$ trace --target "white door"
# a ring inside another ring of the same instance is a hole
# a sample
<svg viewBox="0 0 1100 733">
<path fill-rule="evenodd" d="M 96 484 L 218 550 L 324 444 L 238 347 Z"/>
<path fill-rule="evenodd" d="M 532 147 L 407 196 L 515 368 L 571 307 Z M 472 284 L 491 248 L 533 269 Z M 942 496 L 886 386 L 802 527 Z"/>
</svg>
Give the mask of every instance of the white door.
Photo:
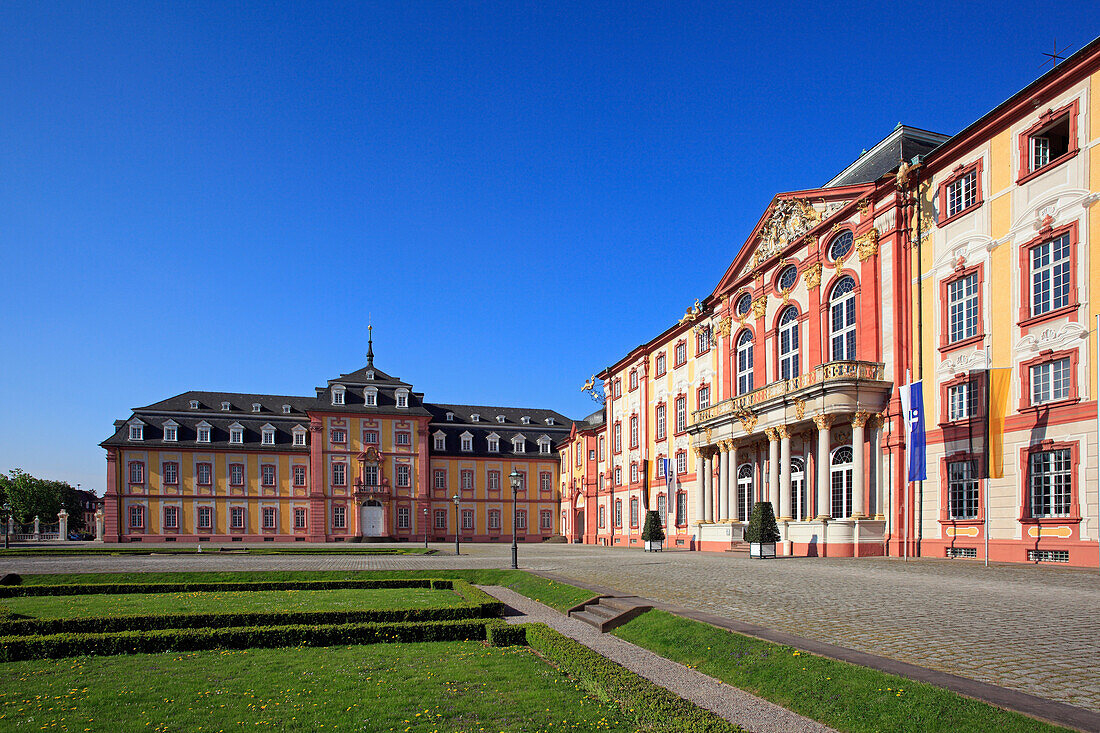
<svg viewBox="0 0 1100 733">
<path fill-rule="evenodd" d="M 373 505 L 365 505 L 361 507 L 361 522 L 362 536 L 367 537 L 378 537 L 382 536 L 383 524 L 383 507 L 375 502 Z"/>
</svg>

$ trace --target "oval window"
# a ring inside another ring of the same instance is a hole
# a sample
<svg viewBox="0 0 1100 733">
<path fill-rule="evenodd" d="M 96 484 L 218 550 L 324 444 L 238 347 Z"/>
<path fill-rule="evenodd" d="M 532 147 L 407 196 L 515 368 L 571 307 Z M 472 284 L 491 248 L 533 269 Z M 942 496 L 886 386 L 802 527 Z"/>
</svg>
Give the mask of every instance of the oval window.
<svg viewBox="0 0 1100 733">
<path fill-rule="evenodd" d="M 782 292 L 787 292 L 792 289 L 797 279 L 797 266 L 791 265 L 782 270 L 777 280 L 778 289 Z"/>
<path fill-rule="evenodd" d="M 854 237 L 851 231 L 845 231 L 835 237 L 832 241 L 829 251 L 829 257 L 834 261 L 844 257 L 849 253 L 853 245 Z"/>
</svg>

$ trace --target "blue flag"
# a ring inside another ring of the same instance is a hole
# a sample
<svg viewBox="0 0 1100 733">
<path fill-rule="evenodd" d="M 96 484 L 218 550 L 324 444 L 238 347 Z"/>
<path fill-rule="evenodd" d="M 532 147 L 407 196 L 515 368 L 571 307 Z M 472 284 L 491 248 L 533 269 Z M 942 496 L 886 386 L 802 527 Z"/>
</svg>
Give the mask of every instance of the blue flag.
<svg viewBox="0 0 1100 733">
<path fill-rule="evenodd" d="M 901 401 L 905 427 L 908 450 L 908 481 L 919 481 L 927 479 L 926 460 L 926 445 L 922 388 L 922 381 L 918 381 L 899 387 L 899 396 Z"/>
</svg>

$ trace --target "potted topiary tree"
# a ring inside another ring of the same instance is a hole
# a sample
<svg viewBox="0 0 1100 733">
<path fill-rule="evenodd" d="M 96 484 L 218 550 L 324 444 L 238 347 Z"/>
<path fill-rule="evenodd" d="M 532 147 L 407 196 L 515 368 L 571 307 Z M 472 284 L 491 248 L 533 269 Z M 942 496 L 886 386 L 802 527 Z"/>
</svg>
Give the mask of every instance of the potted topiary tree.
<svg viewBox="0 0 1100 733">
<path fill-rule="evenodd" d="M 654 510 L 649 510 L 646 514 L 642 535 L 646 551 L 662 551 L 665 537 L 659 513 Z"/>
<path fill-rule="evenodd" d="M 776 542 L 780 539 L 780 535 L 771 502 L 762 501 L 756 503 L 753 507 L 745 537 L 750 544 L 750 558 L 776 558 Z"/>
</svg>

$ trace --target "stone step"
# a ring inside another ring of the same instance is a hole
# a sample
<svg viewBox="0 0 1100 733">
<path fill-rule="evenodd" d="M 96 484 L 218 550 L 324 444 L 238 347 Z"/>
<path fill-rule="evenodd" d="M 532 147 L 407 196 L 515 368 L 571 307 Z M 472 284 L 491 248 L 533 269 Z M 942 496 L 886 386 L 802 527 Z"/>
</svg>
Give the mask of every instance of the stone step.
<svg viewBox="0 0 1100 733">
<path fill-rule="evenodd" d="M 584 609 L 585 612 L 598 616 L 606 620 L 614 617 L 621 613 L 621 609 L 617 609 L 601 603 L 587 605 Z"/>
<path fill-rule="evenodd" d="M 641 614 L 650 609 L 651 605 L 636 597 L 617 597 L 602 596 L 593 599 L 570 610 L 568 615 L 572 618 L 582 621 L 596 628 L 602 633 L 622 625 Z"/>
<path fill-rule="evenodd" d="M 602 625 L 606 619 L 593 615 L 586 611 L 575 611 L 570 614 L 571 617 L 583 622 L 602 631 Z"/>
</svg>

